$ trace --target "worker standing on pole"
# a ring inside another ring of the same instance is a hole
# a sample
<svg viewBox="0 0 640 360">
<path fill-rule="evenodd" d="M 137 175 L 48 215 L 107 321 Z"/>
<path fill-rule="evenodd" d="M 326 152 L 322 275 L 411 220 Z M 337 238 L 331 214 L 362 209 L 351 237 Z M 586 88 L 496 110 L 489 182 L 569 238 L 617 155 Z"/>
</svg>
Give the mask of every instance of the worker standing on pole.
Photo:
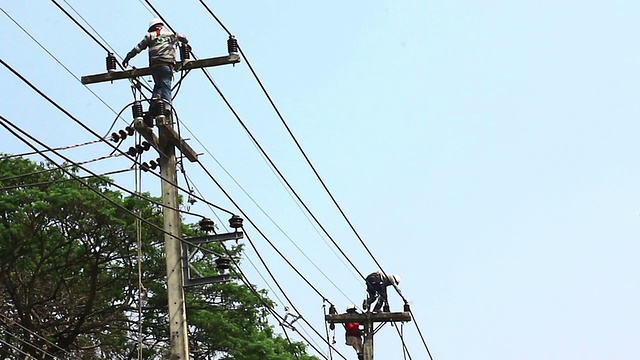
<svg viewBox="0 0 640 360">
<path fill-rule="evenodd" d="M 147 33 L 141 41 L 128 53 L 123 61 L 123 65 L 125 68 L 129 65 L 129 61 L 143 50 L 148 48 L 149 61 L 149 65 L 154 82 L 153 94 L 152 99 L 163 99 L 166 107 L 171 106 L 172 96 L 171 91 L 172 87 L 173 71 L 173 67 L 176 62 L 175 48 L 179 42 L 185 44 L 189 43 L 186 36 L 181 34 L 171 32 L 164 27 L 164 22 L 159 18 L 155 18 L 150 21 Z"/>
</svg>

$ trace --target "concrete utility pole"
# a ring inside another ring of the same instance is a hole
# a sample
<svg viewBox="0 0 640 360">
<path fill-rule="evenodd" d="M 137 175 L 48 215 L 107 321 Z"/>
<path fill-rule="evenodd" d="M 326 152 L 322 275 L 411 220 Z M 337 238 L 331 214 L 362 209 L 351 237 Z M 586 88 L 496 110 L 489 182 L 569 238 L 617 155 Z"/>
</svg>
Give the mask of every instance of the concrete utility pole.
<svg viewBox="0 0 640 360">
<path fill-rule="evenodd" d="M 197 154 L 179 135 L 174 129 L 172 115 L 169 113 L 155 117 L 155 123 L 159 130 L 157 138 L 151 128 L 147 126 L 142 118 L 135 118 L 134 127 L 159 153 L 161 174 L 162 178 L 161 185 L 163 204 L 167 277 L 171 360 L 189 360 L 186 313 L 186 307 L 184 295 L 183 261 L 182 247 L 181 218 L 177 209 L 178 205 L 176 157 L 175 149 L 178 148 L 185 157 L 192 162 L 197 162 Z M 151 74 L 149 67 L 124 71 L 111 71 L 107 73 L 85 76 L 80 79 L 83 84 L 89 84 L 122 79 L 129 79 Z M 192 69 L 238 63 L 240 59 L 239 54 L 230 52 L 228 56 L 178 63 L 174 69 L 188 70 Z"/>
<path fill-rule="evenodd" d="M 364 326 L 363 360 L 373 360 L 374 349 L 373 344 L 373 340 L 375 332 L 374 327 L 375 323 L 398 322 L 406 322 L 411 321 L 411 314 L 409 309 L 409 305 L 404 305 L 404 312 L 382 312 L 374 313 L 370 312 L 360 313 L 352 313 L 334 314 L 325 315 L 325 319 L 329 324 L 338 323 L 343 323 L 358 322 Z"/>
</svg>

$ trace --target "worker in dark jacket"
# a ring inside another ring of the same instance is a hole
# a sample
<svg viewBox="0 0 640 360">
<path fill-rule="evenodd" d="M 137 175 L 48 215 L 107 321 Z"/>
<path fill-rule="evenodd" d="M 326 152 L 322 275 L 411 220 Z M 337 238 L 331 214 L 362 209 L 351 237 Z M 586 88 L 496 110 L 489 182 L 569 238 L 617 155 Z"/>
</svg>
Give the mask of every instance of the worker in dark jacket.
<svg viewBox="0 0 640 360">
<path fill-rule="evenodd" d="M 368 310 L 371 304 L 377 300 L 377 302 L 372 312 L 378 312 L 385 306 L 385 311 L 389 311 L 388 306 L 387 287 L 392 285 L 399 295 L 402 295 L 398 286 L 401 280 L 399 275 L 395 274 L 385 275 L 379 271 L 377 271 L 370 274 L 366 277 L 367 298 L 363 302 L 363 309 Z"/>
<path fill-rule="evenodd" d="M 150 21 L 147 33 L 141 41 L 128 53 L 123 61 L 123 66 L 127 67 L 131 59 L 142 51 L 148 48 L 149 64 L 154 81 L 153 98 L 165 100 L 170 105 L 172 98 L 171 92 L 173 75 L 173 67 L 176 62 L 175 49 L 178 42 L 185 44 L 189 43 L 187 39 L 183 34 L 174 33 L 164 28 L 164 23 L 160 18 L 155 18 Z"/>
<path fill-rule="evenodd" d="M 344 323 L 345 331 L 345 339 L 346 345 L 352 346 L 355 350 L 358 356 L 359 360 L 363 360 L 363 354 L 362 352 L 363 348 L 362 333 L 359 322 L 350 322 L 348 323 Z M 348 313 L 357 313 L 355 305 L 348 305 L 346 311 Z"/>
</svg>

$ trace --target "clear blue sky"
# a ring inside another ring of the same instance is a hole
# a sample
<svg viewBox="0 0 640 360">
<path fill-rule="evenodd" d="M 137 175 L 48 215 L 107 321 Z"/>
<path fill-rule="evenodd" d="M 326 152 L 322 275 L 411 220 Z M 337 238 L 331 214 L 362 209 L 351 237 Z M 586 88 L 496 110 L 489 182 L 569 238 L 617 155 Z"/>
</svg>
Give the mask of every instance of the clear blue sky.
<svg viewBox="0 0 640 360">
<path fill-rule="evenodd" d="M 245 54 L 307 154 L 367 245 L 386 271 L 403 275 L 402 286 L 434 359 L 637 359 L 640 355 L 640 272 L 639 109 L 637 26 L 638 3 L 630 1 L 401 1 L 252 2 L 207 2 L 228 29 L 236 35 Z M 193 147 L 202 154 L 201 160 L 240 205 L 296 267 L 328 298 L 342 309 L 350 302 L 361 303 L 365 285 L 344 263 L 326 237 L 313 227 L 269 168 L 234 117 L 200 71 L 189 74 L 174 104 Z M 377 268 L 329 200 L 261 92 L 244 61 L 238 65 L 210 69 L 210 73 L 235 110 L 342 249 L 364 274 Z M 4 15 L 0 14 L 0 27 L 4 40 L 0 57 L 98 133 L 106 133 L 115 115 Z M 103 72 L 105 52 L 50 2 L 3 0 L 0 5 L 76 76 Z M 52 147 L 96 139 L 39 97 L 6 69 L 0 68 L 0 113 Z M 141 39 L 152 15 L 140 2 L 119 0 L 108 2 L 59 0 L 66 9 L 70 3 L 122 57 Z M 174 29 L 187 35 L 198 58 L 226 55 L 226 34 L 196 0 L 178 1 L 152 1 Z M 323 334 L 322 299 L 283 262 L 251 226 L 246 229 L 296 307 Z M 236 211 L 197 164 L 185 164 L 186 173 L 206 199 Z M 133 99 L 127 81 L 89 86 L 117 112 Z M 395 330 L 388 325 L 376 335 L 376 359 L 402 359 L 401 346 Z M 403 328 L 412 359 L 428 359 L 413 323 Z M 111 148 L 100 143 L 67 152 L 76 162 L 109 154 Z M 246 255 L 267 279 L 266 283 L 246 260 L 242 266 L 254 284 L 275 288 L 252 250 Z M 127 168 L 130 162 L 117 158 L 90 164 L 92 171 L 103 172 Z M 18 153 L 29 149 L 6 132 L 0 134 L 3 152 Z M 159 180 L 146 174 L 142 187 L 159 196 Z M 119 183 L 133 189 L 133 173 L 112 177 Z M 198 202 L 190 210 L 214 217 L 212 210 Z M 337 332 L 338 348 L 352 359 L 353 355 Z M 145 67 L 147 54 L 140 54 L 131 64 Z M 392 308 L 399 310 L 401 301 L 392 295 Z"/>
</svg>

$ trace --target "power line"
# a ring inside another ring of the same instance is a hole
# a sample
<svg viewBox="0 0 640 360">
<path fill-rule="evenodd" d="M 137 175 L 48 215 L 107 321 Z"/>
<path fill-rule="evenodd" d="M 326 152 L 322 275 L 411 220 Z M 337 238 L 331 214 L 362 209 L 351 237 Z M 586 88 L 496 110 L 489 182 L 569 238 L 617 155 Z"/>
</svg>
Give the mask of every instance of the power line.
<svg viewBox="0 0 640 360">
<path fill-rule="evenodd" d="M 18 188 L 22 188 L 40 186 L 50 185 L 52 184 L 70 181 L 75 181 L 75 179 L 71 179 L 67 178 L 67 179 L 56 180 L 34 183 L 23 184 L 19 184 L 8 186 L 0 186 L 0 190 L 4 191 Z M 130 169 L 125 169 L 112 171 L 100 174 L 98 177 L 102 177 L 110 175 L 122 173 L 134 170 L 129 168 Z M 90 179 L 96 177 L 91 175 L 92 176 L 77 177 L 80 179 Z M 44 171 L 53 171 L 51 169 Z"/>
<path fill-rule="evenodd" d="M 58 148 L 54 148 L 54 150 L 66 150 L 93 144 L 101 142 L 101 140 L 94 140 L 92 141 L 86 142 L 78 144 L 59 147 Z M 2 156 L 1 155 L 0 160 L 3 160 L 18 157 L 22 157 L 36 154 L 39 152 L 25 152 L 27 153 L 13 154 L 6 156 Z"/>
</svg>

